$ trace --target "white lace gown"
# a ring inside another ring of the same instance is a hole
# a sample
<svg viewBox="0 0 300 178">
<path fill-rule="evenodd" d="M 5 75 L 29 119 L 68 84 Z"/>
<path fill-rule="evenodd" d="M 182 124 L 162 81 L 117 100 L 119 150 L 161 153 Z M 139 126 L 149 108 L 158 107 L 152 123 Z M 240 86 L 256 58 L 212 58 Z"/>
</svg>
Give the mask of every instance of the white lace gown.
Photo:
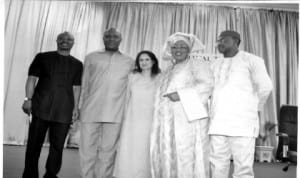
<svg viewBox="0 0 300 178">
<path fill-rule="evenodd" d="M 153 122 L 151 135 L 150 156 L 152 178 L 209 178 L 209 162 L 208 157 L 209 153 L 208 118 L 199 120 L 189 121 L 184 111 L 182 102 L 173 102 L 164 96 L 165 94 L 185 89 L 194 89 L 197 93 L 197 97 L 205 104 L 206 104 L 212 88 L 212 76 L 209 75 L 209 66 L 205 62 L 188 60 L 169 68 L 165 72 L 161 74 L 159 85 L 156 96 Z M 197 106 L 188 106 L 192 108 Z"/>
<path fill-rule="evenodd" d="M 145 78 L 139 73 L 129 75 L 129 81 L 127 99 L 127 108 L 126 113 L 121 132 L 119 149 L 117 153 L 116 163 L 115 164 L 114 177 L 119 178 L 151 178 L 150 167 L 150 133 L 152 122 L 154 106 L 154 96 L 156 89 L 156 79 Z"/>
</svg>

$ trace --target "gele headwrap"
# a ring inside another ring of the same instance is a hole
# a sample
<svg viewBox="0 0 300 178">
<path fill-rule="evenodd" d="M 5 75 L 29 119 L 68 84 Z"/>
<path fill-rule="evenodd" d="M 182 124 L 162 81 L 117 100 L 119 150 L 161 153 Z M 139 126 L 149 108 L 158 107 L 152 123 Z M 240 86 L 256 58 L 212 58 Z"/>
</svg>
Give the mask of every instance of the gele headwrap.
<svg viewBox="0 0 300 178">
<path fill-rule="evenodd" d="M 196 52 L 204 49 L 205 47 L 201 41 L 193 34 L 189 34 L 180 32 L 177 32 L 168 37 L 164 45 L 163 50 L 162 58 L 165 60 L 169 60 L 172 59 L 171 48 L 177 41 L 184 41 L 188 46 L 190 50 L 190 53 Z"/>
</svg>

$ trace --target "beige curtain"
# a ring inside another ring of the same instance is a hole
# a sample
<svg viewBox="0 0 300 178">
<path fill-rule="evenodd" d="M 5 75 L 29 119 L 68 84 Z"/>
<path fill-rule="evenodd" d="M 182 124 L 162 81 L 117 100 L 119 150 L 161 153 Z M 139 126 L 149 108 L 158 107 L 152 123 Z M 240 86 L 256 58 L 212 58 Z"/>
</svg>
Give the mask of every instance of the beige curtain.
<svg viewBox="0 0 300 178">
<path fill-rule="evenodd" d="M 23 144 L 27 133 L 26 117 L 20 109 L 24 95 L 24 86 L 28 67 L 37 52 L 41 51 L 56 50 L 55 37 L 61 31 L 68 30 L 75 34 L 76 44 L 71 53 L 83 61 L 86 53 L 103 47 L 102 40 L 102 31 L 110 27 L 115 27 L 121 31 L 123 38 L 120 49 L 134 58 L 139 51 L 145 49 L 153 51 L 160 59 L 162 46 L 168 36 L 177 31 L 192 33 L 197 35 L 206 46 L 206 53 L 216 53 L 216 40 L 219 33 L 226 29 L 234 29 L 241 33 L 242 40 L 240 49 L 253 53 L 264 58 L 269 73 L 274 85 L 274 89 L 265 106 L 261 122 L 263 126 L 266 122 L 277 123 L 279 108 L 282 104 L 297 105 L 298 57 L 298 13 L 294 12 L 275 11 L 211 6 L 203 4 L 125 3 L 78 2 L 67 1 L 63 2 L 55 1 L 9 1 L 6 5 L 5 52 L 5 78 L 4 139 L 4 143 L 16 143 Z M 266 141 L 260 144 L 276 146 L 276 140 L 275 133 L 278 129 L 274 129 Z M 168 64 L 160 60 L 162 69 Z"/>
</svg>

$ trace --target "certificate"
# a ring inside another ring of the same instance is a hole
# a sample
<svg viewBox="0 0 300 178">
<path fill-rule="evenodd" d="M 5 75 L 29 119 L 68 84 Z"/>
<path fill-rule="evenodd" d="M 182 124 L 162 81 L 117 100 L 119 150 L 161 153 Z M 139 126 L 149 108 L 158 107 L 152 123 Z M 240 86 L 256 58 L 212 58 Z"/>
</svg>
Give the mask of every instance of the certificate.
<svg viewBox="0 0 300 178">
<path fill-rule="evenodd" d="M 207 108 L 202 102 L 201 99 L 195 89 L 183 89 L 177 91 L 180 98 L 180 102 L 181 102 L 186 115 L 189 121 L 197 120 L 200 119 L 204 119 L 208 117 L 208 113 Z"/>
</svg>

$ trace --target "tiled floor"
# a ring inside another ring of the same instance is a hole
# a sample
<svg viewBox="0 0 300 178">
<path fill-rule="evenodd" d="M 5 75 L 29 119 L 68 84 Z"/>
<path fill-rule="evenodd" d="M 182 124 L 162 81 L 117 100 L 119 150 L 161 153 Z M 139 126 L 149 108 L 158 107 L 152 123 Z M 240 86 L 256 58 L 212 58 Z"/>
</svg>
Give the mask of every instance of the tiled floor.
<svg viewBox="0 0 300 178">
<path fill-rule="evenodd" d="M 3 178 L 21 178 L 23 170 L 24 164 L 25 146 L 13 146 L 3 145 Z M 279 163 L 255 163 L 254 166 L 255 178 L 296 178 L 296 166 L 293 165 L 290 167 L 288 172 L 283 172 L 282 169 L 285 164 Z M 58 176 L 61 178 L 80 178 L 79 162 L 78 149 L 64 149 L 63 163 L 62 168 Z M 40 176 L 41 178 L 45 171 L 44 168 L 48 152 L 48 148 L 46 146 L 42 151 L 39 164 Z"/>
</svg>

